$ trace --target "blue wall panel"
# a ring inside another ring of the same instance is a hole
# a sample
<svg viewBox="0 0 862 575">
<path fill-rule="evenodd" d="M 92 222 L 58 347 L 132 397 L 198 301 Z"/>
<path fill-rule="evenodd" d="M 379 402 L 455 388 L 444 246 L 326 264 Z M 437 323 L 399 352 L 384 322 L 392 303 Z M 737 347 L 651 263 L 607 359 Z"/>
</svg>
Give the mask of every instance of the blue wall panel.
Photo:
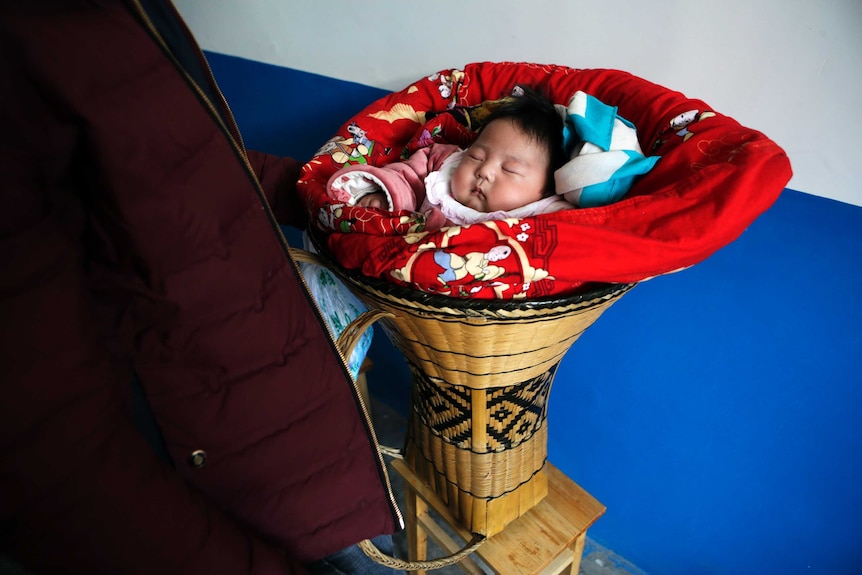
<svg viewBox="0 0 862 575">
<path fill-rule="evenodd" d="M 855 573 L 862 557 L 862 490 L 858 489 L 862 462 L 862 433 L 860 429 L 862 332 L 862 309 L 859 286 L 862 252 L 862 209 L 787 190 L 772 209 L 759 218 L 740 239 L 691 269 L 642 283 L 615 305 L 577 342 L 564 360 L 551 397 L 549 457 L 606 504 L 609 512 L 594 528 L 591 536 L 650 572 L 663 573 Z"/>
<path fill-rule="evenodd" d="M 694 268 L 642 283 L 611 308 L 570 350 L 559 369 L 551 396 L 549 454 L 552 461 L 608 506 L 608 512 L 593 528 L 590 535 L 648 572 L 666 574 L 815 574 L 858 573 L 862 564 L 862 418 L 862 271 L 862 208 L 789 190 L 736 241 Z M 211 65 L 250 147 L 307 160 L 347 119 L 386 92 L 374 88 L 211 53 Z M 404 363 L 378 330 L 371 354 L 376 366 L 373 391 L 396 409 L 405 409 L 409 391 Z"/>
<path fill-rule="evenodd" d="M 367 105 L 388 92 L 380 89 L 215 53 L 208 52 L 207 56 L 214 75 L 240 126 L 247 147 L 275 154 L 291 156 L 304 161 L 310 158 L 319 147 L 338 130 L 342 124 Z"/>
</svg>

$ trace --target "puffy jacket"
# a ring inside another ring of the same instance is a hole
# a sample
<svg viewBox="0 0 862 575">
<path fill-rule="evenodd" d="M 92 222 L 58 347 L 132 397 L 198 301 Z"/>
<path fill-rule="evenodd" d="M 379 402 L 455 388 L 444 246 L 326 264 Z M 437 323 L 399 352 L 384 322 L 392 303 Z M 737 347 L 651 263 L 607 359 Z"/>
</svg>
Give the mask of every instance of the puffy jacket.
<svg viewBox="0 0 862 575">
<path fill-rule="evenodd" d="M 449 223 L 442 212 L 428 204 L 426 200 L 426 179 L 430 173 L 440 170 L 448 158 L 461 150 L 456 145 L 436 143 L 428 147 L 420 148 L 407 159 L 380 166 L 366 165 L 349 165 L 341 169 L 331 176 L 327 184 L 327 192 L 333 199 L 353 205 L 357 200 L 367 193 L 384 192 L 390 211 L 422 211 L 426 213 L 426 229 L 437 229 Z"/>
<path fill-rule="evenodd" d="M 158 1 L 4 0 L 0 6 L 0 116 L 4 128 L 0 152 L 0 384 L 0 548 L 37 572 L 104 573 L 305 573 L 300 563 L 316 559 L 363 539 L 396 530 L 400 519 L 368 418 L 345 365 L 309 295 L 276 221 L 301 226 L 306 220 L 295 194 L 298 162 L 245 151 L 239 133 L 195 43 L 170 4 Z M 128 410 L 131 373 L 138 374 L 175 466 L 160 461 L 132 425 Z"/>
</svg>

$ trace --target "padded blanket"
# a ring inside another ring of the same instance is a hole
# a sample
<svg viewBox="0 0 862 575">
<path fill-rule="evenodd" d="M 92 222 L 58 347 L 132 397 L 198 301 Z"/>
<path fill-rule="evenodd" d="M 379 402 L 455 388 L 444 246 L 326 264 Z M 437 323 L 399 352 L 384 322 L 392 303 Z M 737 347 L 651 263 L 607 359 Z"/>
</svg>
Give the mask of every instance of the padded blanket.
<svg viewBox="0 0 862 575">
<path fill-rule="evenodd" d="M 622 71 L 507 62 L 483 62 L 432 74 L 376 101 L 346 122 L 304 167 L 298 184 L 316 234 L 343 268 L 425 292 L 458 297 L 512 299 L 557 297 L 570 294 L 590 283 L 634 283 L 696 264 L 737 238 L 762 213 L 774 203 L 792 175 L 786 152 L 762 133 L 743 126 L 704 103 Z M 648 173 L 637 179 L 625 197 L 611 205 L 567 210 L 520 219 L 502 220 L 430 231 L 425 228 L 422 214 L 403 212 L 392 213 L 341 204 L 327 197 L 325 185 L 332 174 L 346 164 L 381 165 L 399 160 L 433 141 L 469 146 L 485 108 L 483 102 L 507 96 L 518 83 L 542 87 L 557 104 L 567 105 L 579 89 L 618 110 L 618 114 L 635 125 L 645 155 L 662 157 Z"/>
</svg>

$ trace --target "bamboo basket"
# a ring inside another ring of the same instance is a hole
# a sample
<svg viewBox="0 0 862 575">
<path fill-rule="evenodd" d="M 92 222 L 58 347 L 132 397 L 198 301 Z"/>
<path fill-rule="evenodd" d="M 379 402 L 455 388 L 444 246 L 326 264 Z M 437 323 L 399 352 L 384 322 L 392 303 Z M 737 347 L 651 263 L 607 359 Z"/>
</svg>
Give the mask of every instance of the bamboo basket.
<svg viewBox="0 0 862 575">
<path fill-rule="evenodd" d="M 461 299 L 425 293 L 346 271 L 328 260 L 330 267 L 369 309 L 390 312 L 379 323 L 396 348 L 404 354 L 412 376 L 411 402 L 404 456 L 409 466 L 435 490 L 457 520 L 469 531 L 491 537 L 542 500 L 547 495 L 547 480 L 543 470 L 547 455 L 547 402 L 557 367 L 569 348 L 598 317 L 635 284 L 602 284 L 565 298 L 526 301 Z"/>
</svg>

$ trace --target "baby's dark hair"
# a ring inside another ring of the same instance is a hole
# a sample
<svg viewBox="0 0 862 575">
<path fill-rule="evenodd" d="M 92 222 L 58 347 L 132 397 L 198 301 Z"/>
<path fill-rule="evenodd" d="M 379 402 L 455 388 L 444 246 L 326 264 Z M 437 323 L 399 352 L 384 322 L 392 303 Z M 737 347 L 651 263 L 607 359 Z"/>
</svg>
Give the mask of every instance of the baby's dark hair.
<svg viewBox="0 0 862 575">
<path fill-rule="evenodd" d="M 553 173 L 565 163 L 566 157 L 563 145 L 563 133 L 564 121 L 550 97 L 538 89 L 518 84 L 513 91 L 513 96 L 500 100 L 483 122 L 482 128 L 497 119 L 509 119 L 526 135 L 547 149 L 550 161 L 546 192 L 553 192 L 554 182 Z"/>
</svg>

